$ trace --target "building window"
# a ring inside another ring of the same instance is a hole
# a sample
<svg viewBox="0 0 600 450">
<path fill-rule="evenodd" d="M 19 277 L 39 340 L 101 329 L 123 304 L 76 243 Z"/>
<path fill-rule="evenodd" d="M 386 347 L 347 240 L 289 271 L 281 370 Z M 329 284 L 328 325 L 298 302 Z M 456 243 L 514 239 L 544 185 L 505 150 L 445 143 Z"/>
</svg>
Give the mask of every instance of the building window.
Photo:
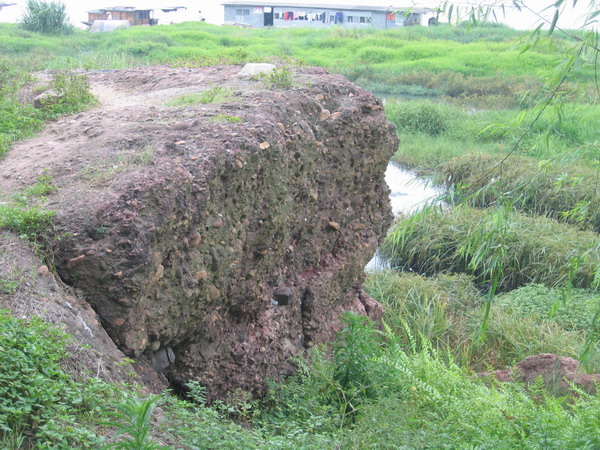
<svg viewBox="0 0 600 450">
<path fill-rule="evenodd" d="M 353 23 L 354 21 L 354 17 L 352 16 L 348 16 L 347 18 L 347 22 L 349 23 Z"/>
<path fill-rule="evenodd" d="M 135 11 L 134 14 L 134 18 L 137 20 L 148 19 L 150 15 L 150 11 Z"/>
<path fill-rule="evenodd" d="M 250 15 L 250 10 L 248 9 L 236 9 L 236 16 L 246 16 Z"/>
</svg>

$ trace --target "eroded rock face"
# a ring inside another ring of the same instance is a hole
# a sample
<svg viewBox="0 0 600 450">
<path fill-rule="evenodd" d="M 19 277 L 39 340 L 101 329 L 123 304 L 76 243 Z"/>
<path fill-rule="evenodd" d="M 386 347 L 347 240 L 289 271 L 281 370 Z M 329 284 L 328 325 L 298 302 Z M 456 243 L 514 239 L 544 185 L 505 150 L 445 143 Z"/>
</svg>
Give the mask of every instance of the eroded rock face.
<svg viewBox="0 0 600 450">
<path fill-rule="evenodd" d="M 287 360 L 311 345 L 331 339 L 339 329 L 341 313 L 352 310 L 379 319 L 382 308 L 362 291 L 363 269 L 392 220 L 384 176 L 385 166 L 398 144 L 394 128 L 384 117 L 381 101 L 342 78 L 317 69 L 294 73 L 294 87 L 269 92 L 260 81 L 237 78 L 238 66 L 196 70 L 157 67 L 92 75 L 92 82 L 104 106 L 58 123 L 39 144 L 49 163 L 45 168 L 60 189 L 50 196 L 50 208 L 57 210 L 58 230 L 63 234 L 54 261 L 63 279 L 75 286 L 97 311 L 109 335 L 126 355 L 152 360 L 175 384 L 196 380 L 207 386 L 211 398 L 238 387 L 259 394 L 267 381 L 293 369 Z M 174 107 L 164 103 L 185 93 L 209 89 L 215 82 L 231 95 L 225 103 Z M 0 172 L 19 166 L 18 155 L 37 146 L 35 139 L 12 150 Z M 23 173 L 20 178 L 10 177 L 2 183 L 11 190 L 34 181 L 34 174 Z M 123 158 L 133 163 L 118 167 Z"/>
<path fill-rule="evenodd" d="M 0 279 L 5 283 L 0 290 L 0 311 L 6 310 L 19 319 L 29 320 L 33 317 L 38 317 L 55 326 L 73 338 L 65 340 L 67 357 L 61 361 L 62 368 L 70 375 L 81 382 L 85 382 L 89 377 L 96 377 L 109 382 L 134 383 L 146 386 L 149 390 L 158 393 L 167 386 L 166 380 L 161 375 L 156 373 L 145 360 L 133 367 L 140 376 L 132 378 L 133 372 L 124 356 L 115 346 L 97 319 L 97 315 L 86 301 L 80 298 L 72 289 L 65 285 L 35 254 L 33 246 L 9 232 L 0 231 Z"/>
</svg>

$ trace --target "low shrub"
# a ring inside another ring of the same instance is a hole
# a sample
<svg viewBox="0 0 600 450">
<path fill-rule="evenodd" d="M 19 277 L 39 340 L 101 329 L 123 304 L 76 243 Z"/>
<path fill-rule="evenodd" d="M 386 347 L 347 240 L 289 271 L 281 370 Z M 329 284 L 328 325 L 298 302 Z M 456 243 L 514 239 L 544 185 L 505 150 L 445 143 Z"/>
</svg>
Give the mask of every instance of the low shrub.
<svg viewBox="0 0 600 450">
<path fill-rule="evenodd" d="M 444 134 L 453 126 L 455 119 L 454 111 L 450 108 L 442 104 L 425 101 L 412 101 L 408 102 L 390 101 L 386 103 L 386 113 L 388 118 L 397 126 L 398 130 L 402 132 L 425 133 L 431 136 L 438 136 Z"/>
<path fill-rule="evenodd" d="M 96 101 L 95 97 L 91 94 L 89 80 L 85 74 L 78 74 L 77 72 L 69 70 L 62 70 L 54 72 L 52 80 L 49 87 L 57 94 L 58 101 L 49 105 L 47 109 L 50 116 L 55 116 L 74 113 L 80 111 Z"/>
<path fill-rule="evenodd" d="M 499 157 L 472 153 L 450 160 L 441 167 L 442 176 L 447 183 L 457 186 L 458 199 L 466 200 L 475 207 L 486 207 L 498 202 L 507 201 L 517 208 L 530 213 L 540 214 L 554 219 L 561 220 L 600 232 L 600 187 L 598 183 L 600 168 L 591 168 L 579 166 L 571 166 L 550 162 L 541 163 L 525 157 L 513 156 L 501 163 Z"/>
<path fill-rule="evenodd" d="M 429 275 L 441 272 L 467 273 L 474 276 L 477 283 L 484 284 L 489 283 L 499 290 L 506 291 L 531 283 L 539 283 L 549 286 L 600 287 L 600 239 L 596 233 L 578 230 L 571 226 L 541 216 L 531 217 L 518 213 L 507 207 L 498 207 L 485 210 L 475 209 L 463 204 L 453 209 L 444 209 L 440 207 L 429 207 L 397 223 L 384 242 L 382 253 L 397 267 Z"/>
<path fill-rule="evenodd" d="M 291 87 L 293 82 L 293 71 L 287 66 L 283 66 L 281 67 L 277 67 L 268 73 L 261 73 L 260 78 L 269 88 L 278 89 L 285 89 Z"/>
</svg>

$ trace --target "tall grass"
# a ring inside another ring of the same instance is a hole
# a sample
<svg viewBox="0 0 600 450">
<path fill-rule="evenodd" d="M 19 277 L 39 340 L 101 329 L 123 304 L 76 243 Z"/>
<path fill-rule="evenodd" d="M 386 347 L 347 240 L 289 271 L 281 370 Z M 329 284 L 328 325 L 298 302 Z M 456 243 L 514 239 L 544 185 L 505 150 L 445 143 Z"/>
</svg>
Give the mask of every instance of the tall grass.
<svg viewBox="0 0 600 450">
<path fill-rule="evenodd" d="M 73 27 L 69 22 L 65 4 L 59 1 L 27 0 L 25 12 L 21 20 L 21 25 L 25 30 L 49 34 L 68 34 L 73 31 Z"/>
<path fill-rule="evenodd" d="M 405 345 L 410 346 L 412 338 L 420 350 L 428 342 L 442 355 L 450 355 L 461 366 L 473 371 L 484 371 L 492 367 L 497 368 L 511 366 L 533 354 L 552 353 L 575 358 L 581 357 L 586 346 L 588 333 L 595 310 L 598 295 L 587 291 L 577 291 L 573 298 L 559 313 L 551 316 L 553 303 L 563 297 L 564 290 L 548 290 L 540 292 L 542 286 L 525 287 L 499 296 L 492 304 L 485 339 L 479 339 L 481 320 L 486 299 L 473 284 L 471 277 L 464 275 L 438 275 L 427 277 L 411 273 L 385 271 L 368 275 L 366 282 L 366 291 L 382 304 L 385 310 L 384 320 L 394 331 Z M 587 366 L 590 371 L 600 371 L 600 356 L 595 348 Z M 544 300 L 536 302 L 536 306 L 528 307 L 528 296 L 534 291 L 538 296 L 545 295 Z M 569 314 L 565 311 L 576 305 L 577 314 Z M 575 321 L 578 326 L 572 326 L 570 321 Z"/>
<path fill-rule="evenodd" d="M 473 275 L 478 283 L 494 286 L 503 292 L 533 282 L 550 286 L 599 287 L 600 275 L 600 239 L 596 233 L 578 230 L 571 226 L 542 217 L 529 217 L 506 207 L 491 208 L 486 210 L 474 209 L 463 204 L 451 210 L 443 210 L 437 207 L 429 207 L 397 223 L 384 242 L 383 253 L 396 266 L 425 274 L 444 272 L 466 273 Z"/>
<path fill-rule="evenodd" d="M 514 156 L 500 164 L 500 159 L 488 155 L 471 153 L 451 160 L 442 166 L 441 171 L 446 182 L 458 187 L 457 191 L 460 195 L 460 200 L 467 200 L 475 207 L 485 207 L 501 202 L 508 202 L 519 209 L 529 213 L 541 214 L 551 218 L 561 220 L 600 232 L 600 163 L 596 168 L 559 164 L 553 161 L 539 162 L 529 158 Z"/>
</svg>

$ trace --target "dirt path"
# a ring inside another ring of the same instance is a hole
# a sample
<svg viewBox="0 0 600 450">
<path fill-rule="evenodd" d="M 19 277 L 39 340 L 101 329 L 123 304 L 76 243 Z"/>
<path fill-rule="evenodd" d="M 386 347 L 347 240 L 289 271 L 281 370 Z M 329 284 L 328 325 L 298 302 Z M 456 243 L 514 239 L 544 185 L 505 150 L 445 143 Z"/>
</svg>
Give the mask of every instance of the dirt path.
<svg viewBox="0 0 600 450">
<path fill-rule="evenodd" d="M 62 178 L 68 178 L 72 175 L 81 176 L 106 166 L 108 162 L 119 157 L 123 152 L 147 143 L 133 142 L 130 137 L 134 128 L 156 124 L 155 133 L 160 134 L 160 130 L 186 119 L 178 109 L 165 105 L 168 101 L 183 95 L 200 92 L 223 80 L 223 70 L 217 76 L 214 69 L 176 69 L 165 67 L 149 69 L 141 68 L 113 71 L 97 71 L 89 74 L 92 92 L 99 99 L 99 105 L 79 114 L 63 117 L 51 123 L 36 137 L 15 143 L 4 159 L 0 163 L 0 192 L 6 196 L 34 183 L 41 174 L 49 173 L 59 185 Z M 225 71 L 225 76 L 233 78 L 240 68 L 233 67 Z"/>
</svg>

